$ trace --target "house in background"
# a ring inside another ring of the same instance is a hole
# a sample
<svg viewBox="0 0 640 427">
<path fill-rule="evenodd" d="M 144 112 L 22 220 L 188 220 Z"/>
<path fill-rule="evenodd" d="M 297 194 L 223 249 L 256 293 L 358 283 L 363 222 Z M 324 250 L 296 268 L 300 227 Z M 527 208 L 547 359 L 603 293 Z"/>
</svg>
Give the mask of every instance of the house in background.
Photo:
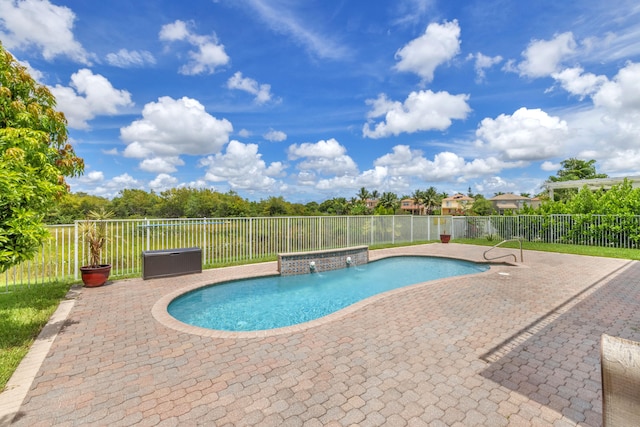
<svg viewBox="0 0 640 427">
<path fill-rule="evenodd" d="M 449 197 L 442 199 L 441 208 L 441 215 L 463 215 L 472 208 L 475 199 L 471 197 L 459 193 Z"/>
<path fill-rule="evenodd" d="M 516 195 L 512 193 L 508 193 L 506 194 L 502 194 L 489 199 L 495 211 L 501 215 L 508 211 L 515 213 L 527 206 L 534 208 L 538 208 L 541 204 L 540 198 L 529 198 L 524 196 Z"/>
<path fill-rule="evenodd" d="M 424 206 L 421 204 L 416 204 L 414 200 L 410 198 L 401 200 L 400 209 L 405 212 L 407 212 L 413 215 L 422 215 L 424 212 Z"/>
</svg>

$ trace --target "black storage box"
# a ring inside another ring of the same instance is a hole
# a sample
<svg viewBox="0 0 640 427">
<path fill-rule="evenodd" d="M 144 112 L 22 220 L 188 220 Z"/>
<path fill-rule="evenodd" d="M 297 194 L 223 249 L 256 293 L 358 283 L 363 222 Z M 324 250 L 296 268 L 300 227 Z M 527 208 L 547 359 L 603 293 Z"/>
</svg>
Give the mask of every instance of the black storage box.
<svg viewBox="0 0 640 427">
<path fill-rule="evenodd" d="M 187 274 L 202 273 L 202 249 L 195 247 L 191 248 L 185 248 L 147 251 L 143 251 L 143 265 L 142 267 L 144 280 L 152 278 L 167 277 Z"/>
</svg>

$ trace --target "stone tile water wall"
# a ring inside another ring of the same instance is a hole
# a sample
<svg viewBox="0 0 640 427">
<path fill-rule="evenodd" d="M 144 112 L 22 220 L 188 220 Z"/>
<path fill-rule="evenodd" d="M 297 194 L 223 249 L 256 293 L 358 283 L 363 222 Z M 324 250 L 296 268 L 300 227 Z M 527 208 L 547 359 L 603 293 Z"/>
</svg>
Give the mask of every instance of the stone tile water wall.
<svg viewBox="0 0 640 427">
<path fill-rule="evenodd" d="M 354 247 L 319 251 L 278 254 L 278 270 L 281 275 L 288 275 L 307 274 L 313 272 L 319 272 L 351 267 L 368 263 L 369 259 L 369 251 L 367 246 Z M 346 258 L 352 259 L 349 265 Z M 314 266 L 312 272 L 311 262 Z"/>
</svg>

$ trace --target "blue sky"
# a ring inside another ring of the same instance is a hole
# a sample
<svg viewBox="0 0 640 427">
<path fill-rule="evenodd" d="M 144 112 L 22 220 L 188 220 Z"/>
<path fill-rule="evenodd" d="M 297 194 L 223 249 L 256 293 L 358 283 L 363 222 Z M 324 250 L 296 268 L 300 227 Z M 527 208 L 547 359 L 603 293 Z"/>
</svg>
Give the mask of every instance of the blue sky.
<svg viewBox="0 0 640 427">
<path fill-rule="evenodd" d="M 70 141 L 87 165 L 84 176 L 70 180 L 71 189 L 111 198 L 127 187 L 159 192 L 174 187 L 210 188 L 222 192 L 233 190 L 252 201 L 278 195 L 296 203 L 354 196 L 361 187 L 401 195 L 432 186 L 448 194 L 471 191 L 491 197 L 497 192 L 538 193 L 547 177 L 556 173 L 562 160 L 572 157 L 596 160 L 598 171 L 613 176 L 640 175 L 640 2 L 627 0 L 605 1 L 411 0 L 384 1 L 290 0 L 112 0 L 106 1 L 0 0 L 0 40 L 38 81 L 50 87 L 69 122 Z"/>
</svg>

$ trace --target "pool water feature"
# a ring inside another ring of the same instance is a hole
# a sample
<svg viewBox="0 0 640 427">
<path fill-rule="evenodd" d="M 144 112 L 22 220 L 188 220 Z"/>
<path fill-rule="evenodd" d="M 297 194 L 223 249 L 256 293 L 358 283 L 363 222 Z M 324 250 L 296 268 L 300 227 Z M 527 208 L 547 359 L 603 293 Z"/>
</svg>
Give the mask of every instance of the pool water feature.
<svg viewBox="0 0 640 427">
<path fill-rule="evenodd" d="M 191 291 L 176 298 L 168 306 L 169 314 L 184 323 L 205 328 L 227 331 L 253 331 L 273 329 L 299 324 L 323 317 L 364 299 L 397 288 L 442 278 L 478 273 L 488 270 L 490 266 L 466 261 L 432 257 L 412 256 L 387 258 L 362 265 L 319 273 L 285 276 L 269 276 L 221 283 Z"/>
</svg>

